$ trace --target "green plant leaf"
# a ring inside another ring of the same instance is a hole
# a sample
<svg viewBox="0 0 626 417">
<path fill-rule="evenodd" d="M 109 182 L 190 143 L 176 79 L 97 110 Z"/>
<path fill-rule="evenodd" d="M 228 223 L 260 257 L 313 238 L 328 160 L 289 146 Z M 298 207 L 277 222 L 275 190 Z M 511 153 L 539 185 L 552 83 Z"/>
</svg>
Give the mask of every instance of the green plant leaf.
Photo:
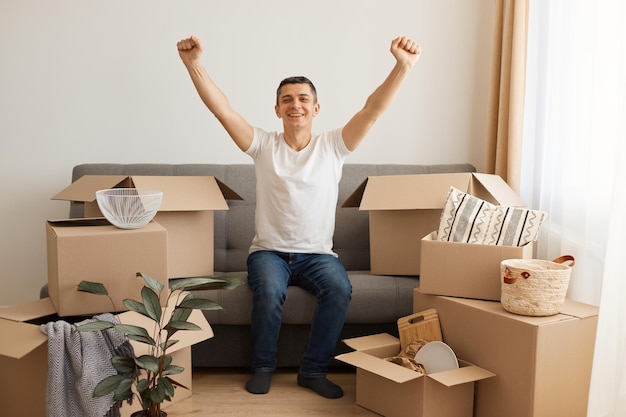
<svg viewBox="0 0 626 417">
<path fill-rule="evenodd" d="M 157 344 L 155 340 L 151 337 L 150 336 L 146 337 L 146 336 L 131 335 L 127 335 L 128 339 L 131 340 L 135 341 L 151 346 L 156 346 Z"/>
<path fill-rule="evenodd" d="M 150 390 L 146 390 L 141 397 L 141 399 L 142 409 L 147 410 L 151 409 L 152 403 L 151 399 L 150 398 Z"/>
<path fill-rule="evenodd" d="M 133 397 L 132 386 L 134 382 L 132 378 L 128 378 L 121 381 L 118 386 L 114 393 L 114 401 L 122 401 L 131 399 Z"/>
<path fill-rule="evenodd" d="M 153 339 L 145 328 L 139 326 L 122 324 L 118 324 L 114 326 L 118 330 L 124 333 L 129 339 L 133 340 L 153 346 L 156 346 L 156 341 Z"/>
<path fill-rule="evenodd" d="M 243 284 L 243 280 L 237 277 L 221 276 L 223 277 L 201 277 L 180 279 L 171 281 L 170 286 L 171 290 L 181 290 L 185 291 L 194 290 L 204 290 L 227 289 L 231 289 Z"/>
<path fill-rule="evenodd" d="M 146 329 L 140 326 L 133 325 L 127 324 L 116 324 L 115 327 L 118 330 L 122 332 L 126 335 L 136 335 L 145 336 L 149 337 L 150 335 Z"/>
<path fill-rule="evenodd" d="M 177 307 L 191 309 L 216 310 L 224 309 L 216 302 L 208 299 L 194 298 L 185 298 Z"/>
<path fill-rule="evenodd" d="M 187 321 L 190 316 L 192 312 L 192 310 L 187 308 L 178 308 L 178 306 L 177 306 L 172 314 L 170 318 L 170 321 Z"/>
<path fill-rule="evenodd" d="M 169 322 L 165 327 L 165 330 L 170 331 L 174 330 L 173 334 L 176 331 L 181 330 L 201 330 L 201 328 L 197 325 L 191 322 L 185 321 L 177 321 L 173 322 Z"/>
<path fill-rule="evenodd" d="M 162 309 L 158 295 L 154 291 L 147 287 L 143 287 L 141 291 L 142 298 L 148 317 L 152 318 L 156 322 L 160 322 L 162 314 Z"/>
<path fill-rule="evenodd" d="M 168 378 L 159 378 L 157 382 L 159 386 L 162 386 L 167 399 L 168 398 L 171 399 L 174 395 L 175 394 L 173 385 Z"/>
<path fill-rule="evenodd" d="M 137 390 L 143 398 L 143 394 L 149 387 L 150 381 L 149 381 L 146 379 L 142 379 L 140 380 L 139 380 L 136 386 Z"/>
<path fill-rule="evenodd" d="M 144 304 L 135 300 L 129 299 L 125 299 L 123 302 L 124 306 L 128 309 L 132 311 L 136 312 L 145 316 L 151 318 L 148 314 L 144 305 Z"/>
<path fill-rule="evenodd" d="M 106 321 L 96 320 L 98 321 L 93 321 L 82 324 L 76 326 L 76 330 L 80 332 L 100 331 L 115 327 L 113 323 Z"/>
<path fill-rule="evenodd" d="M 178 330 L 191 330 L 195 331 L 197 330 L 201 330 L 201 328 L 195 324 L 187 321 L 171 321 L 163 328 L 168 332 L 167 339 L 168 341 Z"/>
<path fill-rule="evenodd" d="M 147 275 L 137 271 L 136 276 L 138 277 L 142 277 L 146 284 L 158 294 L 160 294 L 164 287 L 164 285 L 162 282 L 155 279 Z"/>
<path fill-rule="evenodd" d="M 161 344 L 161 347 L 162 351 L 165 351 L 180 341 L 178 340 L 168 339 L 167 341 Z"/>
<path fill-rule="evenodd" d="M 171 355 L 167 354 L 166 354 L 162 356 L 161 359 L 163 362 L 163 368 L 165 368 L 170 365 L 171 365 L 173 359 Z"/>
<path fill-rule="evenodd" d="M 108 295 L 108 292 L 105 287 L 102 283 L 87 281 L 82 280 L 78 285 L 78 291 L 90 293 L 100 295 Z"/>
<path fill-rule="evenodd" d="M 170 281 L 170 289 L 174 291 L 175 290 L 179 290 L 184 291 L 197 289 L 204 285 L 215 283 L 221 283 L 225 280 L 220 279 L 216 277 L 198 277 L 194 278 L 187 278 L 175 279 Z"/>
<path fill-rule="evenodd" d="M 157 381 L 157 385 L 155 389 L 150 390 L 150 400 L 154 403 L 162 403 L 167 397 L 164 386 L 161 383 L 160 385 Z"/>
<path fill-rule="evenodd" d="M 121 374 L 129 374 L 134 372 L 135 368 L 134 358 L 125 356 L 121 356 L 117 355 L 112 357 L 111 362 L 116 371 Z"/>
<path fill-rule="evenodd" d="M 118 374 L 110 376 L 104 379 L 99 383 L 96 386 L 93 393 L 94 397 L 101 397 L 107 395 L 112 392 L 116 390 L 119 385 L 124 381 L 130 379 L 132 383 L 132 379 L 127 376 Z"/>
<path fill-rule="evenodd" d="M 159 373 L 159 365 L 158 360 L 154 356 L 148 355 L 142 355 L 136 358 L 135 357 L 135 362 L 140 368 L 145 369 L 152 372 Z"/>
<path fill-rule="evenodd" d="M 180 366 L 175 365 L 171 365 L 165 368 L 164 369 L 162 375 L 173 375 L 182 373 L 184 370 L 184 368 Z"/>
</svg>

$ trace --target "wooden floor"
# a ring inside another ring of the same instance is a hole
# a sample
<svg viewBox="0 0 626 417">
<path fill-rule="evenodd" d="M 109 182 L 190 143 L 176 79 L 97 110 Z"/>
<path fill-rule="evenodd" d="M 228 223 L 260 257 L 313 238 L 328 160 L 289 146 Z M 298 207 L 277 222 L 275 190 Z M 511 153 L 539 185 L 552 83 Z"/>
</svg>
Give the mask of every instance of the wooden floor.
<svg viewBox="0 0 626 417">
<path fill-rule="evenodd" d="M 296 416 L 319 417 L 368 416 L 377 416 L 377 415 L 355 404 L 355 373 L 348 370 L 329 373 L 328 378 L 342 387 L 345 395 L 339 399 L 324 399 L 310 390 L 298 386 L 296 382 L 297 370 L 279 370 L 273 375 L 270 393 L 262 395 L 254 395 L 247 392 L 244 387 L 249 375 L 242 370 L 222 370 L 214 369 L 194 369 L 193 384 L 193 396 L 166 407 L 168 417 L 207 417 L 230 416 L 244 417 L 275 416 L 292 417 Z"/>
</svg>

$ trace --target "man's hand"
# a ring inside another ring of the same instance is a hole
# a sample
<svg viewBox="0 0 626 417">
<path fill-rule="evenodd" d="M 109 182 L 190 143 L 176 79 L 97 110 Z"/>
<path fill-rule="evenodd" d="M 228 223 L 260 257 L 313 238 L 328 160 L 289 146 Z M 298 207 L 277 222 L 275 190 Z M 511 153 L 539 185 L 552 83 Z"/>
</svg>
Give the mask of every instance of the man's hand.
<svg viewBox="0 0 626 417">
<path fill-rule="evenodd" d="M 191 37 L 181 40 L 177 43 L 177 47 L 180 57 L 186 66 L 187 65 L 195 61 L 199 60 L 201 55 L 202 55 L 203 49 L 201 42 L 199 38 L 195 36 L 191 36 Z"/>
<path fill-rule="evenodd" d="M 402 36 L 395 39 L 392 42 L 390 50 L 392 54 L 396 59 L 398 63 L 405 64 L 411 67 L 418 61 L 421 52 L 421 48 L 419 44 L 407 37 Z"/>
</svg>

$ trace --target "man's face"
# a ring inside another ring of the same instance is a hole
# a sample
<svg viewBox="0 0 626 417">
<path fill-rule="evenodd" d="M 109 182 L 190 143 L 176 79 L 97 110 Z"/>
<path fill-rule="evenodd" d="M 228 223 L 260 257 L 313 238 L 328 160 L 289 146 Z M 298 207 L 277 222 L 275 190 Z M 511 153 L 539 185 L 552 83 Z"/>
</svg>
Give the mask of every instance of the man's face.
<svg viewBox="0 0 626 417">
<path fill-rule="evenodd" d="M 283 120 L 283 125 L 298 126 L 303 126 L 312 124 L 312 118 L 318 114 L 320 106 L 315 100 L 312 90 L 308 84 L 285 84 L 281 89 L 278 99 L 278 103 L 275 107 L 276 115 Z"/>
</svg>

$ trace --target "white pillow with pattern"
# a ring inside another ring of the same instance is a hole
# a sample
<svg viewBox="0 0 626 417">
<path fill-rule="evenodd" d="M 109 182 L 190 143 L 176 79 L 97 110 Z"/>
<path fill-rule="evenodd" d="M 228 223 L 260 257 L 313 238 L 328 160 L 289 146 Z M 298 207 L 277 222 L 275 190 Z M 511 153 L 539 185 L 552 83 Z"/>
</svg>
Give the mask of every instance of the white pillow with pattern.
<svg viewBox="0 0 626 417">
<path fill-rule="evenodd" d="M 438 240 L 443 241 L 470 243 L 488 245 L 517 246 L 523 246 L 537 239 L 540 226 L 547 216 L 547 212 L 518 207 L 497 206 L 452 187 L 451 188 L 442 212 L 438 233 Z"/>
</svg>

